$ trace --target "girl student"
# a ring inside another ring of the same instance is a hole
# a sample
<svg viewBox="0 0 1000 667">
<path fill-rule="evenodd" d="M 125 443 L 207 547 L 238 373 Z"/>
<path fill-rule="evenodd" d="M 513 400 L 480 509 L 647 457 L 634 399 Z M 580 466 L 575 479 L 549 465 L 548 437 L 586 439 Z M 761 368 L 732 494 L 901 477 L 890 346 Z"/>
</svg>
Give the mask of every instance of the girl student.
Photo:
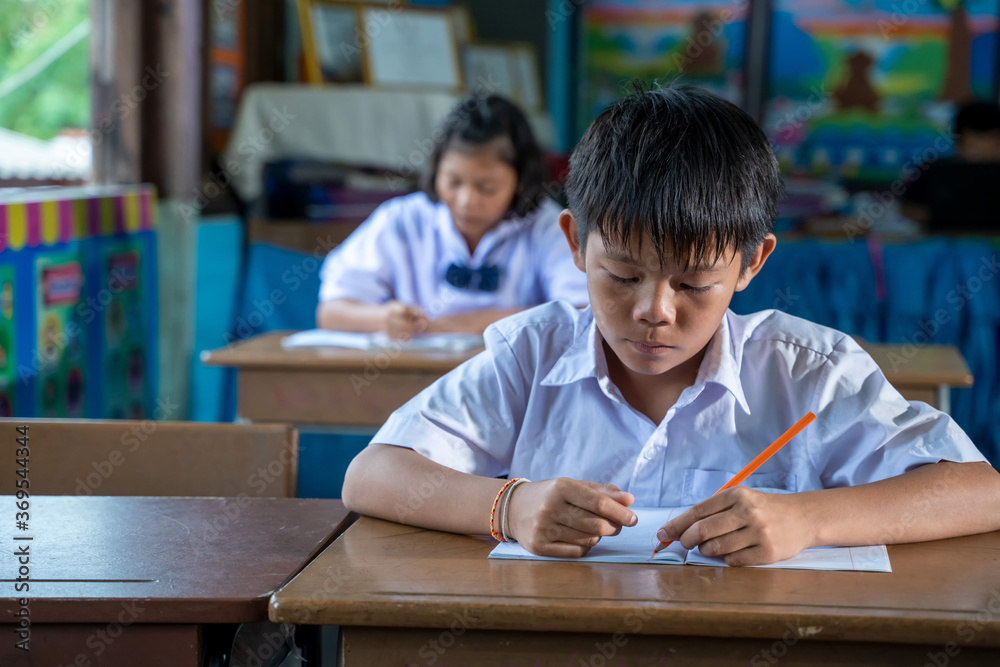
<svg viewBox="0 0 1000 667">
<path fill-rule="evenodd" d="M 541 153 L 523 111 L 506 99 L 495 95 L 468 97 L 459 104 L 433 134 L 434 144 L 422 182 L 422 191 L 384 202 L 344 243 L 329 254 L 322 267 L 317 323 L 318 327 L 352 332 L 384 332 L 393 338 L 407 339 L 418 333 L 482 333 L 489 324 L 527 308 L 560 298 L 579 308 L 588 304 L 585 274 L 578 270 L 558 223 L 561 207 L 543 196 L 543 165 Z"/>
</svg>

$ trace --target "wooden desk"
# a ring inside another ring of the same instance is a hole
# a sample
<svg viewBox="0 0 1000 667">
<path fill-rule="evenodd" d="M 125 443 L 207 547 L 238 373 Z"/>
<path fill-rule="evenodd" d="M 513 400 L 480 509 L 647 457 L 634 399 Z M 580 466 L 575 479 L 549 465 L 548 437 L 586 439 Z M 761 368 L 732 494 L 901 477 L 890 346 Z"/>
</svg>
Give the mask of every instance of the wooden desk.
<svg viewBox="0 0 1000 667">
<path fill-rule="evenodd" d="M 950 387 L 973 387 L 974 378 L 966 362 L 957 348 L 951 345 L 902 346 L 870 343 L 859 340 L 859 344 L 869 353 L 885 374 L 890 383 L 907 399 L 925 402 L 945 412 L 950 412 Z"/>
<path fill-rule="evenodd" d="M 193 498 L 40 496 L 30 498 L 30 530 L 14 531 L 14 498 L 6 496 L 8 508 L 7 542 L 0 555 L 0 571 L 6 597 L 1 599 L 4 642 L 0 642 L 0 664 L 6 666 L 99 665 L 103 667 L 199 667 L 203 661 L 202 640 L 206 625 L 266 621 L 268 596 L 302 568 L 347 525 L 348 513 L 339 501 L 262 498 Z M 19 597 L 30 599 L 30 653 L 14 648 Z M 30 591 L 14 592 L 20 565 L 14 553 L 21 545 L 29 545 Z M 31 541 L 12 541 L 12 537 L 33 536 Z"/>
<path fill-rule="evenodd" d="M 351 426 L 378 429 L 392 412 L 440 377 L 479 352 L 482 348 L 461 353 L 424 351 L 416 352 L 388 351 L 376 352 L 327 347 L 283 349 L 279 341 L 291 332 L 269 333 L 201 354 L 202 363 L 211 366 L 229 366 L 238 368 L 238 416 L 253 422 L 290 422 L 300 425 Z"/>
<path fill-rule="evenodd" d="M 466 664 L 524 667 L 595 665 L 776 665 L 924 665 L 930 654 L 941 653 L 947 665 L 1000 664 L 1000 533 L 889 548 L 893 574 L 721 568 L 671 565 L 635 565 L 487 560 L 492 540 L 430 531 L 363 517 L 272 598 L 269 616 L 275 622 L 342 625 L 344 665 Z"/>
<path fill-rule="evenodd" d="M 251 422 L 290 422 L 300 425 L 348 426 L 377 429 L 393 411 L 441 376 L 478 353 L 481 349 L 460 353 L 443 352 L 372 352 L 337 348 L 310 348 L 282 349 L 280 339 L 292 332 L 273 332 L 203 353 L 201 362 L 210 366 L 230 366 L 238 369 L 238 415 Z M 948 345 L 929 345 L 916 348 L 861 342 L 892 383 L 907 399 L 924 401 L 946 412 L 950 410 L 949 387 L 972 387 L 974 377 L 956 347 Z"/>
</svg>

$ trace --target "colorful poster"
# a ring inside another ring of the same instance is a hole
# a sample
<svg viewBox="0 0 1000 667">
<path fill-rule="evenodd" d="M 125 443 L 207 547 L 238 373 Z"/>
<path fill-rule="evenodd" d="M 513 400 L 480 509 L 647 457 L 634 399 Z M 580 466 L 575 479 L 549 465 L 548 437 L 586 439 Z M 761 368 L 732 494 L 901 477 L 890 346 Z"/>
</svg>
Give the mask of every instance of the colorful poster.
<svg viewBox="0 0 1000 667">
<path fill-rule="evenodd" d="M 629 92 L 629 83 L 634 80 L 667 82 L 676 78 L 702 86 L 736 103 L 741 103 L 748 3 L 698 0 L 594 0 L 586 5 L 583 21 L 583 70 L 579 124 L 583 129 L 611 102 Z"/>
<path fill-rule="evenodd" d="M 74 253 L 47 253 L 36 258 L 37 299 L 36 308 L 37 318 L 36 355 L 38 372 L 36 404 L 41 417 L 84 417 L 85 332 L 81 317 L 88 306 L 82 302 L 84 276 L 79 256 Z"/>
<path fill-rule="evenodd" d="M 12 266 L 0 266 L 0 417 L 13 417 L 15 412 L 14 400 L 16 376 L 16 361 L 14 315 L 14 270 Z"/>
<path fill-rule="evenodd" d="M 145 419 L 149 397 L 147 338 L 149 326 L 144 298 L 143 270 L 144 264 L 144 246 L 140 241 L 106 243 L 101 254 L 101 276 L 97 301 L 102 307 L 104 348 L 102 354 L 104 404 L 100 412 L 112 418 Z"/>
<path fill-rule="evenodd" d="M 766 128 L 784 172 L 884 182 L 911 177 L 920 163 L 943 157 L 952 151 L 951 122 L 957 104 L 974 98 L 996 99 L 998 14 L 1000 0 L 934 0 L 930 2 L 887 0 L 776 0 L 772 20 Z"/>
</svg>

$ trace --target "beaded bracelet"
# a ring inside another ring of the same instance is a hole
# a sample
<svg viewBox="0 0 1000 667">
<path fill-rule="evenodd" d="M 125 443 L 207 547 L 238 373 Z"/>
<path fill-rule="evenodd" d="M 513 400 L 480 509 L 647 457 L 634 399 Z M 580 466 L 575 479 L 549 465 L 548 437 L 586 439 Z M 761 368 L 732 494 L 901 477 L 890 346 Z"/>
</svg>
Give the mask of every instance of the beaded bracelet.
<svg viewBox="0 0 1000 667">
<path fill-rule="evenodd" d="M 507 528 L 508 522 L 508 511 L 507 511 L 511 497 L 517 486 L 523 483 L 530 482 L 530 480 L 523 478 L 518 478 L 509 488 L 506 495 L 500 517 L 501 532 L 504 542 L 515 541 L 513 538 L 508 536 Z"/>
<path fill-rule="evenodd" d="M 503 536 L 500 531 L 499 532 L 495 526 L 495 513 L 500 500 L 506 490 L 513 484 L 523 478 L 513 478 L 515 479 L 508 480 L 499 491 L 493 503 L 490 514 L 490 532 L 493 538 L 499 541 L 504 541 Z"/>
</svg>

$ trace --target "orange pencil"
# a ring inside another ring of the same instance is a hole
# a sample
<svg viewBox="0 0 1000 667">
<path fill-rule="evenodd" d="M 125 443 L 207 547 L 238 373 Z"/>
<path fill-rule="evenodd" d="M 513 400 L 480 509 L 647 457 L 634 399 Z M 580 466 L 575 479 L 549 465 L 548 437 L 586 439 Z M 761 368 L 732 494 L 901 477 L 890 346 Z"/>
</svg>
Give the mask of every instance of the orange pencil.
<svg viewBox="0 0 1000 667">
<path fill-rule="evenodd" d="M 751 461 L 747 466 L 713 494 L 713 496 L 725 490 L 736 486 L 741 483 L 816 418 L 815 414 L 810 411 L 784 433 L 772 444 Z M 662 542 L 654 549 L 653 557 L 673 542 Z"/>
</svg>

